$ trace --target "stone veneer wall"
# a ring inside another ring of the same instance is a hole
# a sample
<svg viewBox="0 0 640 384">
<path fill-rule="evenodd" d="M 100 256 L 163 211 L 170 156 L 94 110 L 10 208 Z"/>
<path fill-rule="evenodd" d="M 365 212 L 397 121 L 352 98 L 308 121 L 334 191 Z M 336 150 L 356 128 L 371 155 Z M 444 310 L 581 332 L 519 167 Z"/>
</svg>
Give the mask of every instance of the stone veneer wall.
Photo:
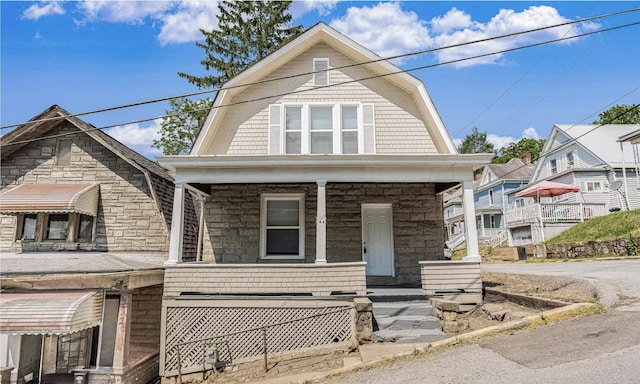
<svg viewBox="0 0 640 384">
<path fill-rule="evenodd" d="M 46 136 L 70 132 L 76 133 L 60 138 L 73 141 L 69 166 L 56 165 L 57 138 L 49 138 L 32 142 L 1 161 L 1 189 L 17 184 L 34 183 L 81 183 L 100 182 L 100 193 L 95 244 L 68 243 L 60 241 L 26 242 L 14 242 L 16 221 L 15 216 L 0 215 L 0 250 L 5 251 L 38 250 L 75 250 L 124 251 L 168 251 L 169 237 L 165 220 L 153 198 L 144 174 L 108 149 L 85 134 L 78 131 L 76 127 L 65 121 L 47 132 Z M 173 195 L 172 187 L 163 193 Z M 172 183 L 164 183 L 164 190 Z"/>
<path fill-rule="evenodd" d="M 205 207 L 205 233 L 204 260 L 215 260 L 219 263 L 292 263 L 301 262 L 312 263 L 315 259 L 315 228 L 317 184 L 235 184 L 231 185 L 213 185 Z M 417 261 L 442 259 L 444 235 L 441 197 L 435 194 L 435 186 L 431 183 L 381 183 L 377 184 L 359 183 L 328 183 L 326 189 L 327 221 L 327 262 L 345 262 L 362 261 L 361 244 L 362 240 L 361 205 L 367 203 L 392 203 L 395 262 L 395 277 L 375 279 L 375 284 L 420 284 L 420 269 Z M 263 260 L 259 258 L 260 218 L 260 195 L 266 193 L 305 193 L 305 260 Z"/>
</svg>

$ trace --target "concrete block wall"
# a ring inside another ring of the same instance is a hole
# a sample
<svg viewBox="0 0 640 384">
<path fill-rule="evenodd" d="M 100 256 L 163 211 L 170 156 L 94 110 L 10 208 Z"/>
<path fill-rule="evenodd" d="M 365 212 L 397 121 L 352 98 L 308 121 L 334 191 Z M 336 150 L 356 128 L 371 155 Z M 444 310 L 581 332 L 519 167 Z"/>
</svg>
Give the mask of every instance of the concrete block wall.
<svg viewBox="0 0 640 384">
<path fill-rule="evenodd" d="M 14 242 L 16 221 L 14 216 L 0 216 L 0 250 L 5 251 L 36 250 L 71 250 L 82 249 L 106 251 L 167 251 L 169 242 L 167 222 L 159 210 L 144 174 L 139 170 L 66 121 L 47 132 L 46 136 L 74 132 L 60 139 L 72 141 L 70 161 L 69 165 L 56 165 L 57 138 L 50 138 L 36 141 L 18 150 L 2 161 L 1 174 L 1 189 L 17 184 L 30 183 L 79 183 L 100 182 L 100 193 L 95 244 L 89 245 L 85 244 L 57 242 L 44 242 L 37 244 L 33 242 Z M 167 191 L 172 197 L 173 191 Z"/>
<path fill-rule="evenodd" d="M 317 184 L 237 184 L 233 185 L 213 185 L 205 207 L 205 235 L 204 260 L 214 260 L 219 263 L 294 263 L 298 262 L 313 263 L 315 259 L 315 228 Z M 436 195 L 434 183 L 383 183 L 379 184 L 357 183 L 328 183 L 326 188 L 327 222 L 327 259 L 328 263 L 362 261 L 362 230 L 361 205 L 367 203 L 383 203 L 392 204 L 395 262 L 395 277 L 376 279 L 376 284 L 401 284 L 420 285 L 419 260 L 439 260 L 443 258 L 444 230 L 440 196 Z M 305 193 L 305 260 L 264 260 L 259 258 L 260 220 L 260 196 L 264 193 Z"/>
<path fill-rule="evenodd" d="M 316 296 L 329 296 L 333 292 L 351 292 L 362 296 L 366 295 L 365 263 L 314 264 L 246 265 L 240 266 L 236 264 L 213 264 L 209 265 L 195 264 L 179 264 L 165 269 L 164 296 L 169 297 L 176 297 L 183 293 L 232 294 L 310 294 Z"/>
</svg>

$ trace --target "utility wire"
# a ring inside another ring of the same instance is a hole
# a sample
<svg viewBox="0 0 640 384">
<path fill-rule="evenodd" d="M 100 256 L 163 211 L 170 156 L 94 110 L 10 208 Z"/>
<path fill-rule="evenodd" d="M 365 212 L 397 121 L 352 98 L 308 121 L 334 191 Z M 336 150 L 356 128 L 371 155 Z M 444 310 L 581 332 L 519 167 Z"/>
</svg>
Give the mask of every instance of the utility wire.
<svg viewBox="0 0 640 384">
<path fill-rule="evenodd" d="M 332 87 L 390 76 L 430 68 L 461 62 L 524 49 L 550 44 L 591 35 L 639 25 L 640 22 L 635 22 L 614 27 L 567 37 L 555 39 L 551 40 L 503 50 L 445 62 L 421 66 L 409 69 L 396 71 L 388 73 L 361 78 L 307 89 L 303 89 L 251 99 L 239 101 L 207 108 L 197 109 L 191 111 L 164 115 L 100 127 L 93 130 L 101 130 L 129 124 L 133 124 L 151 121 L 167 117 L 173 117 L 200 111 L 210 110 L 239 105 L 296 94 Z M 52 135 L 26 140 L 3 143 L 0 147 L 19 144 L 23 144 L 31 142 L 74 134 L 74 132 L 68 132 L 55 135 Z M 31 124 L 48 120 L 58 120 L 70 117 L 78 116 L 78 114 L 31 121 L 23 124 Z"/>
<path fill-rule="evenodd" d="M 575 20 L 548 26 L 486 38 L 440 47 L 391 56 L 368 61 L 355 63 L 321 70 L 291 75 L 232 86 L 224 86 L 216 88 L 167 97 L 148 100 L 88 111 L 69 115 L 68 117 L 75 117 L 133 107 L 156 103 L 179 98 L 197 96 L 237 88 L 267 83 L 275 81 L 284 80 L 326 72 L 332 70 L 338 70 L 380 62 L 384 62 L 396 59 L 444 50 L 500 39 L 526 34 L 569 25 L 573 25 L 599 19 L 640 11 L 640 7 L 576 20 Z M 58 118 L 44 118 L 23 123 L 0 126 L 0 130 L 19 126 L 28 123 L 42 122 Z"/>
</svg>

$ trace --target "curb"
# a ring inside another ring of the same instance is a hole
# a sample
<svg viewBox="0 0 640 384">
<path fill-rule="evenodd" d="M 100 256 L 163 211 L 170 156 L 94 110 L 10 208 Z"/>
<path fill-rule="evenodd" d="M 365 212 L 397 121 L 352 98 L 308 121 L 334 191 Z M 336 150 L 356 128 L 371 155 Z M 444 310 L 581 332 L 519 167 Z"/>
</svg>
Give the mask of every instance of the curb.
<svg viewBox="0 0 640 384">
<path fill-rule="evenodd" d="M 301 384 L 318 381 L 333 376 L 348 373 L 361 369 L 375 366 L 382 362 L 394 360 L 419 354 L 430 351 L 455 345 L 465 341 L 477 339 L 494 335 L 504 331 L 522 328 L 524 326 L 539 322 L 546 323 L 548 319 L 564 315 L 572 316 L 572 312 L 579 312 L 588 309 L 596 309 L 600 307 L 598 304 L 590 303 L 578 303 L 543 311 L 538 314 L 530 316 L 498 325 L 491 326 L 445 339 L 430 343 L 426 346 L 422 347 L 417 347 L 411 352 L 405 352 L 392 355 L 383 356 L 379 358 L 365 362 L 354 364 L 347 367 L 342 367 L 306 380 L 295 382 Z"/>
</svg>

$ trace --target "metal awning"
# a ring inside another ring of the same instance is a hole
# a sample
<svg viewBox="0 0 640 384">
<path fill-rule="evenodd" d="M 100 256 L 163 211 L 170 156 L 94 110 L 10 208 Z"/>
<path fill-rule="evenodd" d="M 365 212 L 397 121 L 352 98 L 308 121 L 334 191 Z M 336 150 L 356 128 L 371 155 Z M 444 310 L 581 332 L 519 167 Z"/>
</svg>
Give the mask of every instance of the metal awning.
<svg viewBox="0 0 640 384">
<path fill-rule="evenodd" d="M 42 212 L 51 213 L 79 213 L 93 216 L 97 215 L 99 191 L 99 183 L 83 184 L 22 184 L 0 193 L 0 213 L 9 214 Z"/>
<path fill-rule="evenodd" d="M 100 324 L 102 307 L 102 293 L 94 291 L 51 291 L 47 292 L 13 293 L 3 292 L 0 296 L 0 333 L 23 334 L 67 334 L 93 327 Z"/>
</svg>

